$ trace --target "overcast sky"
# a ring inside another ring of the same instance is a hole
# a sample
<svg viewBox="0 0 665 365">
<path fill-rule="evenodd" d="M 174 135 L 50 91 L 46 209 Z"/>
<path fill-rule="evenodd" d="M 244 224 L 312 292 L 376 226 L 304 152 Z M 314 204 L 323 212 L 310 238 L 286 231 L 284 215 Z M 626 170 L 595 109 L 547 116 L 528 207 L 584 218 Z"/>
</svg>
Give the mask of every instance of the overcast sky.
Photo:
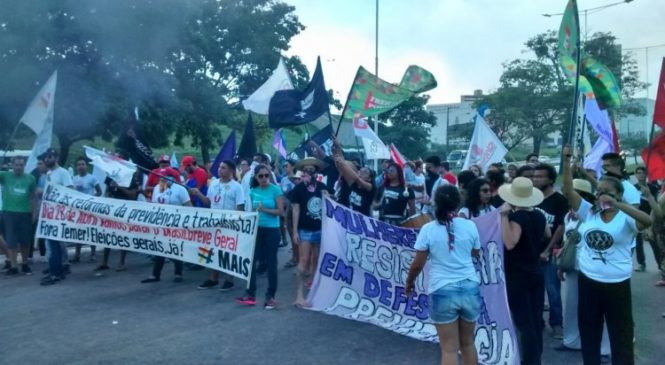
<svg viewBox="0 0 665 365">
<path fill-rule="evenodd" d="M 458 102 L 460 94 L 470 94 L 476 89 L 481 89 L 486 93 L 497 89 L 503 62 L 519 58 L 530 57 L 524 44 L 530 37 L 550 29 L 558 30 L 561 16 L 545 17 L 540 14 L 564 12 L 566 0 L 379 0 L 379 77 L 397 84 L 408 65 L 416 64 L 430 70 L 438 80 L 438 87 L 430 92 L 432 103 Z M 296 13 L 306 29 L 293 39 L 289 54 L 299 55 L 310 70 L 314 69 L 317 55 L 321 56 L 326 86 L 335 90 L 339 99 L 344 102 L 358 66 L 362 65 L 373 72 L 375 55 L 375 0 L 283 0 L 296 7 Z M 630 3 L 617 5 L 588 15 L 588 33 L 611 31 L 625 49 L 665 44 L 665 0 L 634 0 Z M 649 49 L 648 66 L 649 97 L 654 98 L 662 60 L 665 55 L 665 46 Z M 582 10 L 619 2 L 621 0 L 578 0 L 581 26 L 584 33 L 584 15 Z M 646 81 L 646 51 L 641 49 L 633 52 L 640 68 L 641 80 Z"/>
</svg>

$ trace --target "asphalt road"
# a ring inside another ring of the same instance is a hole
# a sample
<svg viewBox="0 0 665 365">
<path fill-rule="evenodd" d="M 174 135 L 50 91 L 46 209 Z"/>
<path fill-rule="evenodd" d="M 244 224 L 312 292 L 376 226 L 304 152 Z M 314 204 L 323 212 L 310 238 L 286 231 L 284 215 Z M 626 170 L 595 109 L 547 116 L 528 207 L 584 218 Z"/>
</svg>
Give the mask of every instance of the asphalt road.
<svg viewBox="0 0 665 365">
<path fill-rule="evenodd" d="M 208 275 L 204 272 L 185 271 L 185 282 L 172 283 L 172 264 L 166 264 L 160 283 L 140 284 L 140 280 L 148 276 L 152 265 L 143 255 L 128 254 L 128 271 L 118 273 L 113 270 L 97 277 L 92 271 L 96 264 L 90 263 L 73 264 L 72 273 L 66 280 L 50 287 L 40 287 L 38 273 L 47 266 L 44 262 L 33 264 L 34 276 L 0 277 L 0 364 L 148 364 L 152 363 L 223 364 L 439 364 L 438 345 L 418 341 L 392 333 L 378 327 L 310 311 L 296 309 L 291 304 L 294 298 L 294 269 L 279 269 L 278 308 L 267 312 L 260 301 L 254 308 L 238 306 L 232 299 L 242 294 L 241 282 L 237 281 L 234 291 L 224 293 L 214 290 L 203 291 L 195 289 Z M 648 271 L 633 275 L 634 314 L 636 325 L 636 364 L 663 364 L 665 355 L 665 319 L 660 316 L 665 310 L 665 288 L 654 288 L 653 283 L 658 277 L 651 256 Z M 582 364 L 579 352 L 561 353 L 551 350 L 557 343 L 546 329 L 543 364 Z M 259 277 L 257 297 L 261 298 L 267 284 L 266 277 Z M 280 252 L 281 263 L 286 262 L 288 252 L 284 248 Z M 111 258 L 114 265 L 118 257 L 115 253 Z"/>
</svg>

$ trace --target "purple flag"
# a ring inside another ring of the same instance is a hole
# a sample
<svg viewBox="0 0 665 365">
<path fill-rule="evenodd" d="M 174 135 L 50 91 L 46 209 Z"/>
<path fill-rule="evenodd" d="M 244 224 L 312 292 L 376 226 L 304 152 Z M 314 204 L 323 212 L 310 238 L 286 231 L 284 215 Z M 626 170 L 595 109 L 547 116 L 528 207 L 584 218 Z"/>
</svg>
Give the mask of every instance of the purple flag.
<svg viewBox="0 0 665 365">
<path fill-rule="evenodd" d="M 218 177 L 218 172 L 219 166 L 223 161 L 228 160 L 233 160 L 236 152 L 236 137 L 235 130 L 233 130 L 220 150 L 213 163 L 211 167 L 211 172 L 213 176 Z"/>
<path fill-rule="evenodd" d="M 278 152 L 283 158 L 286 158 L 287 154 L 285 143 L 280 129 L 276 129 L 274 133 L 274 136 L 272 145 Z"/>
</svg>

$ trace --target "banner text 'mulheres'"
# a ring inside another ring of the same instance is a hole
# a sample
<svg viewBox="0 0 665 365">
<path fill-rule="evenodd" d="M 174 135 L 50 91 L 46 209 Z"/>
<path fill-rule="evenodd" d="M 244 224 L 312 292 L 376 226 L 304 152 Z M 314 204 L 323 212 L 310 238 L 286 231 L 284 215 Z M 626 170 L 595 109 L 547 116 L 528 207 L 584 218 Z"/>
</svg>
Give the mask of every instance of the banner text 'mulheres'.
<svg viewBox="0 0 665 365">
<path fill-rule="evenodd" d="M 365 216 L 357 212 L 352 211 L 341 206 L 334 206 L 332 202 L 326 199 L 326 214 L 328 218 L 332 218 L 344 228 L 350 232 L 357 234 L 361 234 L 369 238 L 382 240 L 392 244 L 412 248 L 415 242 L 417 231 L 410 228 L 403 228 L 385 223 Z"/>
</svg>

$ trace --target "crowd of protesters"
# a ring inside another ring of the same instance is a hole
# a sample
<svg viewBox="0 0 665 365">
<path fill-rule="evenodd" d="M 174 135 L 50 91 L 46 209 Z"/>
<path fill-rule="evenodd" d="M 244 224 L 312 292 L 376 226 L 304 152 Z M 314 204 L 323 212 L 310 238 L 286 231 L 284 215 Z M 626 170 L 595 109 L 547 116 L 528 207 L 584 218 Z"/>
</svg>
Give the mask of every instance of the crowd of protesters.
<svg viewBox="0 0 665 365">
<path fill-rule="evenodd" d="M 284 268 L 295 268 L 295 307 L 307 307 L 306 293 L 316 269 L 321 242 L 323 198 L 328 197 L 351 209 L 394 225 L 420 229 L 415 245 L 416 254 L 405 286 L 409 292 L 428 258 L 431 262 L 429 289 L 431 318 L 439 332 L 443 363 L 455 363 L 459 351 L 466 364 L 477 361 L 473 339 L 474 325 L 480 313 L 479 280 L 472 262 L 480 247 L 478 231 L 472 220 L 491 213 L 500 215 L 505 252 L 504 265 L 508 304 L 519 335 L 522 364 L 541 364 L 546 311 L 551 335 L 562 343 L 555 350 L 581 352 L 584 364 L 632 364 L 634 335 L 630 282 L 633 271 L 644 272 L 647 264 L 644 252 L 645 242 L 651 246 L 658 267 L 664 276 L 655 286 L 665 286 L 665 195 L 658 182 L 647 181 L 645 167 L 635 168 L 636 184 L 630 183 L 622 156 L 612 153 L 603 156 L 603 174 L 585 170 L 572 161 L 569 148 L 564 148 L 562 177 L 552 165 L 539 162 L 536 154 L 529 155 L 523 165 L 494 163 L 484 171 L 478 164 L 454 175 L 447 162 L 435 155 L 401 164 L 385 160 L 376 172 L 359 160 L 347 159 L 340 144 L 334 138 L 330 157 L 317 144 L 309 144 L 309 158 L 275 161 L 267 154 L 258 153 L 251 158 L 219 163 L 216 178 L 192 156 L 184 156 L 179 170 L 172 167 L 169 155 L 159 156 L 159 167 L 148 173 L 136 172 L 129 187 L 122 187 L 109 178 L 99 182 L 89 171 L 87 159 L 77 158 L 75 174 L 58 165 L 58 150 L 50 149 L 39 158 L 38 167 L 31 173 L 24 172 L 25 158 L 15 157 L 10 170 L 0 172 L 2 204 L 0 247 L 6 258 L 5 275 L 33 274 L 30 267 L 39 201 L 46 182 L 73 188 L 88 195 L 101 196 L 103 183 L 106 197 L 173 205 L 258 212 L 258 231 L 252 275 L 247 291 L 235 301 L 246 306 L 256 306 L 257 282 L 265 272 L 268 282 L 263 305 L 267 310 L 277 307 L 278 269 L 277 254 L 280 247 L 290 247 L 291 255 Z M 53 286 L 71 273 L 71 263 L 81 261 L 81 245 L 77 245 L 70 261 L 66 243 L 49 239 L 36 241 L 40 255 L 49 261 L 40 284 Z M 557 255 L 573 231 L 578 233 L 576 267 L 565 272 L 557 267 Z M 210 271 L 209 276 L 198 288 L 228 291 L 235 287 L 232 277 L 215 271 Z M 152 274 L 141 283 L 159 283 L 166 258 L 154 256 Z M 98 274 L 109 269 L 111 249 L 104 249 L 100 264 L 93 270 Z M 174 282 L 183 282 L 183 263 L 174 259 Z M 126 271 L 126 252 L 122 250 L 116 271 Z M 632 252 L 636 251 L 638 266 L 633 269 Z M 96 250 L 91 246 L 90 261 L 96 261 Z M 555 188 L 560 177 L 561 189 Z"/>
</svg>

